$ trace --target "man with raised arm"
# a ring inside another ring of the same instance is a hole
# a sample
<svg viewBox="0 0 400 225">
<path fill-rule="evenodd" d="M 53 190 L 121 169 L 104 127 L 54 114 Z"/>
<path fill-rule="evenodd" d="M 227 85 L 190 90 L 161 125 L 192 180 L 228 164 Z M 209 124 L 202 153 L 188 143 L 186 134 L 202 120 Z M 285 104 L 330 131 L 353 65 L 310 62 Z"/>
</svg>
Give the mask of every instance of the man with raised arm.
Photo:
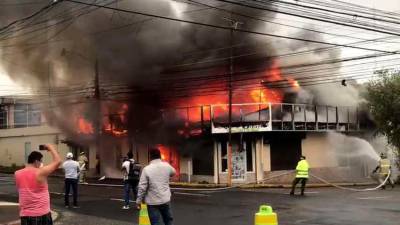
<svg viewBox="0 0 400 225">
<path fill-rule="evenodd" d="M 28 157 L 28 161 L 24 169 L 19 170 L 15 172 L 16 185 L 19 195 L 20 214 L 21 224 L 24 225 L 53 225 L 50 208 L 50 198 L 47 181 L 48 176 L 56 170 L 61 165 L 61 159 L 55 148 L 51 145 L 47 144 L 39 148 L 45 150 L 52 155 L 52 162 L 49 164 L 44 166 L 42 162 L 43 156 L 42 152 L 35 151 L 31 152 Z"/>
</svg>

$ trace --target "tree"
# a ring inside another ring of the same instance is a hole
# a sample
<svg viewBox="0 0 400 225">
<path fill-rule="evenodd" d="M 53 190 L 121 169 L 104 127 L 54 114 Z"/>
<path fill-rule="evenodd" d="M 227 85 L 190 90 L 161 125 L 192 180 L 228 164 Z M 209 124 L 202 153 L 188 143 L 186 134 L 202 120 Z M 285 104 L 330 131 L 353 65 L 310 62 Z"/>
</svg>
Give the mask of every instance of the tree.
<svg viewBox="0 0 400 225">
<path fill-rule="evenodd" d="M 395 147 L 395 153 L 397 157 L 397 165 L 399 166 L 400 159 L 399 155 L 400 143 L 400 71 L 380 70 L 375 72 L 375 74 L 379 75 L 379 78 L 369 82 L 367 85 L 367 89 L 366 98 L 368 102 L 367 104 L 377 126 L 378 132 L 386 136 L 389 143 Z"/>
</svg>

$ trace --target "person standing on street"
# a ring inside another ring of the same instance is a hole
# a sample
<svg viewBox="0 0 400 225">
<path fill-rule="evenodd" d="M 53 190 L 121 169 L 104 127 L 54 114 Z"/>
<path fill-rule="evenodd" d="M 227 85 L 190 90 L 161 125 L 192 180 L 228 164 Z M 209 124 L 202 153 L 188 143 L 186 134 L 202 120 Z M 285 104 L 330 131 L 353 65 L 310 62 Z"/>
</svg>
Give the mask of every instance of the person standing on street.
<svg viewBox="0 0 400 225">
<path fill-rule="evenodd" d="M 137 195 L 137 190 L 141 172 L 141 168 L 140 164 L 136 162 L 133 158 L 133 154 L 130 150 L 127 155 L 128 158 L 124 160 L 123 164 L 122 165 L 124 188 L 124 198 L 125 204 L 122 209 L 129 209 L 130 195 L 130 191 L 132 188 L 133 195 L 133 199 L 136 199 Z"/>
<path fill-rule="evenodd" d="M 140 209 L 140 206 L 143 201 L 147 204 L 147 208 L 151 224 L 152 225 L 160 225 L 159 216 L 160 214 L 165 225 L 172 225 L 173 218 L 172 216 L 170 204 L 171 197 L 171 193 L 169 185 L 170 178 L 174 176 L 176 172 L 174 168 L 168 163 L 161 160 L 161 154 L 159 149 L 155 148 L 150 150 L 150 164 L 143 169 L 140 179 L 139 183 L 138 192 L 138 196 L 136 200 L 136 204 L 138 209 Z"/>
<path fill-rule="evenodd" d="M 305 156 L 301 156 L 299 161 L 296 167 L 296 176 L 294 180 L 293 179 L 292 188 L 290 194 L 290 195 L 294 195 L 296 185 L 300 182 L 301 182 L 301 195 L 304 196 L 305 185 L 306 185 L 309 175 L 308 176 L 309 169 L 309 165 L 307 161 Z"/>
<path fill-rule="evenodd" d="M 87 184 L 86 179 L 86 170 L 88 166 L 88 159 L 85 154 L 86 153 L 82 151 L 81 153 L 80 151 L 80 155 L 78 159 L 80 171 L 79 179 L 79 183 L 82 183 Z"/>
<path fill-rule="evenodd" d="M 73 208 L 78 208 L 77 198 L 78 194 L 78 178 L 80 170 L 78 162 L 73 160 L 73 155 L 70 151 L 68 154 L 67 152 L 66 159 L 67 159 L 63 164 L 62 166 L 65 172 L 65 192 L 64 199 L 65 207 L 68 208 L 70 207 L 69 200 L 69 194 L 72 187 L 73 195 Z"/>
<path fill-rule="evenodd" d="M 61 165 L 61 159 L 58 153 L 53 146 L 48 144 L 39 146 L 40 150 L 46 150 L 52 155 L 52 162 L 44 167 L 42 162 L 43 156 L 42 152 L 34 151 L 29 154 L 27 164 L 24 169 L 21 169 L 15 172 L 16 185 L 19 195 L 20 217 L 22 225 L 52 225 L 53 223 L 50 208 L 50 198 L 47 180 L 48 176 L 56 170 Z"/>
<path fill-rule="evenodd" d="M 391 178 L 390 175 L 391 165 L 389 160 L 384 153 L 381 153 L 380 157 L 382 158 L 379 161 L 379 165 L 375 168 L 376 169 L 372 172 L 375 173 L 379 170 L 379 175 L 378 173 L 379 178 L 379 182 L 380 184 L 384 183 L 381 188 L 384 189 L 386 188 L 386 183 L 389 183 L 391 186 L 393 190 L 394 186 L 394 183 Z M 387 177 L 387 181 L 385 183 L 385 181 Z"/>
</svg>

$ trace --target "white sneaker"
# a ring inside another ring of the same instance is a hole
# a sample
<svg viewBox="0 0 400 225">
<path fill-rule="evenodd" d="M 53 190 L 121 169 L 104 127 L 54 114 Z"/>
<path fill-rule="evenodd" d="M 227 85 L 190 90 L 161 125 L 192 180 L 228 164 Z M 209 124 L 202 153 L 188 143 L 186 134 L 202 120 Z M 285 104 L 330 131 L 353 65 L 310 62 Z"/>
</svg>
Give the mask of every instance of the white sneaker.
<svg viewBox="0 0 400 225">
<path fill-rule="evenodd" d="M 122 209 L 126 209 L 124 210 L 131 208 L 128 206 L 123 206 Z"/>
</svg>

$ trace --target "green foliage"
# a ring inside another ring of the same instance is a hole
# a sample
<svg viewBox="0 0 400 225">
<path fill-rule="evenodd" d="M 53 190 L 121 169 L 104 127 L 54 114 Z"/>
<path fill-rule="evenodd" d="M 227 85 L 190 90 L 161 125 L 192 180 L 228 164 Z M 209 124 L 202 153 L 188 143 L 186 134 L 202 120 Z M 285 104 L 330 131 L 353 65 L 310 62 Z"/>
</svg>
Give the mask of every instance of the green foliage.
<svg viewBox="0 0 400 225">
<path fill-rule="evenodd" d="M 384 135 L 388 138 L 388 142 L 392 145 L 396 147 L 397 151 L 397 157 L 399 155 L 400 143 L 400 72 L 398 71 L 381 70 L 374 72 L 379 75 L 379 79 L 374 80 L 368 83 L 367 88 L 366 98 L 368 102 L 367 104 L 372 115 L 373 116 L 378 128 L 378 132 Z"/>
</svg>

